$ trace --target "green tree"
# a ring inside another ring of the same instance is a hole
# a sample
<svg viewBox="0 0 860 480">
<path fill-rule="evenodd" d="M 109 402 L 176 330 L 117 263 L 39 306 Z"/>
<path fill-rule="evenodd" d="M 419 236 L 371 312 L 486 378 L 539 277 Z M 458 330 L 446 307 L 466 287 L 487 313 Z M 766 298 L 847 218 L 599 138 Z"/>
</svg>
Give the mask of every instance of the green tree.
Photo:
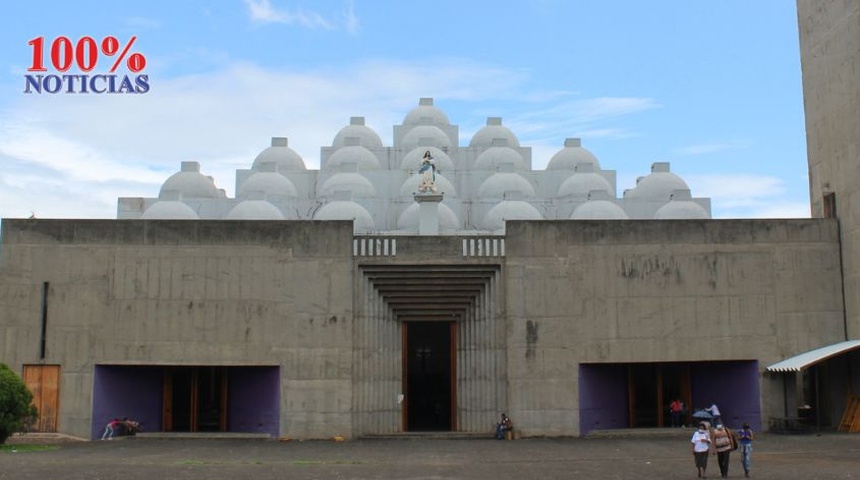
<svg viewBox="0 0 860 480">
<path fill-rule="evenodd" d="M 27 421 L 33 419 L 37 414 L 36 408 L 31 405 L 32 395 L 20 377 L 13 372 L 7 365 L 0 363 L 0 444 L 4 444 L 9 436 L 22 429 Z"/>
</svg>

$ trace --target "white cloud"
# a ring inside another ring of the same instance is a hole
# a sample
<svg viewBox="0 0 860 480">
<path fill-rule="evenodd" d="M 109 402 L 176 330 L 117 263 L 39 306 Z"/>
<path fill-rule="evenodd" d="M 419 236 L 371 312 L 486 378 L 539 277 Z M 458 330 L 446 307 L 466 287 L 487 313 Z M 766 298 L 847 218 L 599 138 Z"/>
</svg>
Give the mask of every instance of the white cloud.
<svg viewBox="0 0 860 480">
<path fill-rule="evenodd" d="M 146 17 L 130 17 L 125 20 L 125 22 L 128 26 L 134 29 L 148 29 L 146 30 L 161 28 L 161 22 L 155 19 Z"/>
<path fill-rule="evenodd" d="M 683 177 L 689 186 L 694 197 L 709 197 L 712 201 L 712 217 L 717 218 L 807 218 L 811 215 L 808 201 L 804 201 L 803 197 L 788 191 L 782 179 L 772 176 L 748 174 L 719 174 L 717 175 L 687 175 Z"/>
<path fill-rule="evenodd" d="M 684 179 L 694 192 L 695 196 L 717 198 L 724 202 L 731 202 L 736 198 L 748 199 L 753 198 L 773 197 L 785 193 L 784 181 L 777 177 L 746 174 L 685 175 Z"/>
<path fill-rule="evenodd" d="M 0 136 L 0 154 L 34 165 L 46 167 L 58 173 L 68 180 L 91 181 L 99 182 L 117 180 L 120 176 L 134 178 L 142 182 L 158 182 L 164 172 L 154 171 L 142 165 L 129 163 L 118 169 L 114 160 L 108 158 L 96 146 L 87 144 L 39 126 L 31 124 L 20 124 L 16 125 L 4 124 Z"/>
<path fill-rule="evenodd" d="M 682 156 L 691 156 L 715 153 L 741 148 L 746 146 L 746 144 L 741 142 L 728 142 L 716 143 L 706 143 L 687 146 L 676 149 L 675 154 Z"/>
<path fill-rule="evenodd" d="M 555 98 L 551 96 L 529 95 L 534 101 L 521 106 L 522 111 L 508 116 L 505 123 L 523 138 L 535 141 L 543 141 L 548 138 L 626 138 L 638 136 L 638 133 L 618 125 L 617 119 L 662 107 L 654 99 L 634 97 L 607 97 L 588 99 L 562 99 L 563 92 L 556 92 Z M 604 125 L 611 122 L 611 126 Z"/>
<path fill-rule="evenodd" d="M 346 28 L 347 32 L 353 34 L 357 33 L 359 29 L 360 23 L 358 16 L 356 15 L 353 1 L 349 0 L 347 3 L 344 15 L 345 20 L 344 21 Z"/>
<path fill-rule="evenodd" d="M 748 204 L 734 208 L 730 208 L 720 204 L 712 204 L 713 214 L 713 218 L 811 218 L 810 207 L 808 202 L 794 201 L 790 202 L 784 201 L 763 201 L 761 202 Z"/>
<path fill-rule="evenodd" d="M 456 69 L 448 59 L 415 63 L 377 61 L 359 64 L 345 70 L 300 72 L 267 70 L 242 62 L 210 74 L 189 75 L 173 79 L 150 77 L 151 91 L 141 95 L 31 95 L 19 97 L 0 114 L 0 158 L 6 158 L 0 190 L 0 214 L 7 216 L 27 216 L 32 209 L 41 217 L 66 216 L 109 218 L 116 215 L 116 197 L 156 196 L 162 182 L 179 168 L 182 161 L 200 161 L 202 173 L 213 176 L 217 186 L 234 195 L 236 169 L 248 169 L 259 152 L 268 147 L 272 136 L 285 136 L 310 168 L 318 168 L 320 147 L 328 145 L 351 116 L 365 116 L 368 126 L 378 131 L 385 144 L 391 145 L 391 125 L 400 123 L 407 111 L 417 105 L 417 99 L 436 91 L 442 97 L 464 100 L 485 99 L 518 88 L 523 77 L 473 62 L 455 62 L 466 66 Z M 29 191 L 44 192 L 35 196 L 21 192 L 22 185 L 29 185 Z M 497 76 L 508 78 L 504 82 L 494 81 Z M 17 167 L 14 172 L 8 168 L 13 162 Z M 77 200 L 62 201 L 67 195 Z M 29 172 L 40 172 L 32 179 Z"/>
<path fill-rule="evenodd" d="M 337 28 L 337 22 L 319 13 L 298 8 L 292 10 L 275 8 L 269 0 L 244 0 L 249 10 L 249 15 L 251 20 L 258 23 L 279 23 L 289 25 L 296 25 L 312 29 L 325 29 L 329 30 Z M 351 33 L 356 33 L 359 23 L 358 18 L 355 14 L 353 2 L 348 2 L 341 17 L 346 30 Z"/>
<path fill-rule="evenodd" d="M 0 154 L 0 161 L 5 166 L 0 176 L 0 218 L 16 218 L 27 217 L 33 214 L 40 218 L 79 218 L 83 217 L 104 218 L 115 218 L 117 198 L 121 196 L 151 196 L 153 186 L 135 180 L 119 179 L 103 182 L 92 180 L 68 180 L 64 173 L 47 166 L 36 165 Z"/>
<path fill-rule="evenodd" d="M 633 113 L 636 113 L 660 107 L 660 106 L 655 100 L 650 98 L 622 97 L 605 97 L 580 101 L 574 104 L 574 110 L 583 117 L 593 119 L 599 119 L 612 118 Z"/>
</svg>

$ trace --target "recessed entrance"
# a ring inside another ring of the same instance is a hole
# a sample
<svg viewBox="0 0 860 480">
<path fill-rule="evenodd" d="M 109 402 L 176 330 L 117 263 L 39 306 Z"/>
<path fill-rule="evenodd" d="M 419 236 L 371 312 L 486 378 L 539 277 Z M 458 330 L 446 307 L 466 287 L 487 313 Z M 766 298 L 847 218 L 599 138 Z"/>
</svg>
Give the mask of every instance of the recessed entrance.
<svg viewBox="0 0 860 480">
<path fill-rule="evenodd" d="M 688 423 L 686 417 L 690 412 L 686 408 L 690 402 L 690 374 L 689 367 L 681 364 L 633 364 L 628 367 L 628 379 L 630 414 L 630 427 L 666 427 L 671 426 L 671 417 L 669 413 L 669 404 L 676 398 L 682 401 L 685 407 L 684 418 L 680 421 L 684 424 Z"/>
<path fill-rule="evenodd" d="M 96 365 L 94 370 L 92 438 L 100 438 L 109 419 L 126 417 L 139 421 L 143 432 L 231 432 L 280 434 L 280 369 L 276 366 L 216 366 L 130 365 Z"/>
<path fill-rule="evenodd" d="M 164 384 L 164 431 L 187 432 L 213 432 L 226 431 L 227 383 L 223 367 L 175 367 L 165 369 Z"/>
<path fill-rule="evenodd" d="M 456 326 L 455 322 L 429 321 L 404 322 L 405 333 L 404 364 L 406 390 L 406 431 L 452 431 L 455 424 L 454 414 L 455 392 L 455 350 Z"/>
</svg>

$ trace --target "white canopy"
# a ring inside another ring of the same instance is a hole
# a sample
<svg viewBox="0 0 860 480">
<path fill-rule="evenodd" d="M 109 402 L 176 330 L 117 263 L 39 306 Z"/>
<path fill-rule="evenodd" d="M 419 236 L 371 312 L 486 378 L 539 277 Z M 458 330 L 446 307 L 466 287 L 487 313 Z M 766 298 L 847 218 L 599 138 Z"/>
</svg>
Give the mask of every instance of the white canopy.
<svg viewBox="0 0 860 480">
<path fill-rule="evenodd" d="M 796 372 L 815 364 L 855 349 L 860 348 L 860 340 L 849 340 L 812 350 L 789 358 L 769 366 L 766 370 L 772 372 Z"/>
</svg>

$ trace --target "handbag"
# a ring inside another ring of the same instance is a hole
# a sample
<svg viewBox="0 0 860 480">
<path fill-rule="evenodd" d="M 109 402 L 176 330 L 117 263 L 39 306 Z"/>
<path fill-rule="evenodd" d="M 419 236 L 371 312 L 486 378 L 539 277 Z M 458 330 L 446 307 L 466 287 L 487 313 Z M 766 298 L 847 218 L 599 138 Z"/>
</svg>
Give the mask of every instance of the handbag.
<svg viewBox="0 0 860 480">
<path fill-rule="evenodd" d="M 731 443 L 731 450 L 733 451 L 738 449 L 738 445 L 739 443 L 735 432 L 726 427 L 726 433 L 727 433 Z"/>
</svg>

